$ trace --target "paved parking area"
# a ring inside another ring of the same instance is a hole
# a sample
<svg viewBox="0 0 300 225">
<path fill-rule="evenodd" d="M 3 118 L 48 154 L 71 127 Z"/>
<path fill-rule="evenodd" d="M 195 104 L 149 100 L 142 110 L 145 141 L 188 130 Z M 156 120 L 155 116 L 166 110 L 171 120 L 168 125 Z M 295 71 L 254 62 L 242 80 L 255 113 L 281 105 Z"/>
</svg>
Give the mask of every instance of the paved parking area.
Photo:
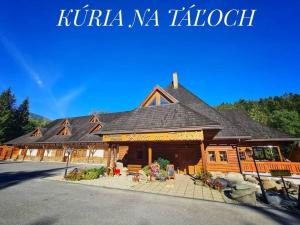
<svg viewBox="0 0 300 225">
<path fill-rule="evenodd" d="M 45 178 L 52 176 L 56 176 L 63 173 L 64 164 L 56 163 L 45 163 L 31 162 L 20 163 L 0 162 L 0 224 L 26 224 L 30 225 L 45 224 L 105 224 L 124 225 L 122 224 L 140 225 L 165 224 L 163 225 L 196 224 L 210 224 L 219 225 L 229 224 L 233 225 L 238 224 L 242 224 L 246 225 L 253 224 L 274 224 L 287 225 L 300 223 L 299 214 L 262 207 L 256 207 L 227 204 L 217 202 L 198 200 L 153 194 L 105 188 L 95 186 L 79 185 L 63 182 L 51 181 Z M 177 188 L 182 190 L 185 188 Z"/>
</svg>

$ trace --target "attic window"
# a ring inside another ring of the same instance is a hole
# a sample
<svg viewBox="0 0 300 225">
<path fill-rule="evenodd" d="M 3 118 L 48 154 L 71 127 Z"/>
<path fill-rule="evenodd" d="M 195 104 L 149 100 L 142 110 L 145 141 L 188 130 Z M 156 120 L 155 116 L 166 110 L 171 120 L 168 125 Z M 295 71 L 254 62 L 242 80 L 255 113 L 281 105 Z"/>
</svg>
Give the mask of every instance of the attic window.
<svg viewBox="0 0 300 225">
<path fill-rule="evenodd" d="M 150 99 L 149 97 L 149 100 L 145 102 L 144 106 L 148 106 L 163 105 L 172 103 L 172 101 L 171 101 L 165 96 L 161 93 L 157 91 L 157 92 L 154 93 Z"/>
<path fill-rule="evenodd" d="M 101 129 L 102 128 L 101 124 L 97 124 L 97 125 L 93 127 L 89 133 L 92 133 Z"/>
<path fill-rule="evenodd" d="M 163 105 L 171 103 L 169 102 L 171 101 L 169 101 L 165 98 L 162 96 L 160 96 L 160 105 Z"/>
<path fill-rule="evenodd" d="M 96 115 L 92 115 L 92 116 L 89 121 L 91 123 L 96 123 L 100 122 L 97 116 Z"/>
<path fill-rule="evenodd" d="M 68 119 L 65 119 L 61 124 L 61 125 L 66 126 L 66 125 L 70 125 L 70 123 Z"/>
<path fill-rule="evenodd" d="M 42 135 L 41 131 L 38 127 L 32 134 L 31 136 L 36 137 L 41 137 Z"/>
<path fill-rule="evenodd" d="M 169 104 L 179 102 L 175 98 L 159 86 L 156 86 L 152 91 L 141 104 L 142 107 L 153 106 Z"/>
<path fill-rule="evenodd" d="M 65 127 L 61 129 L 57 134 L 58 135 L 64 136 L 68 136 L 71 135 L 70 129 L 67 127 Z"/>
<path fill-rule="evenodd" d="M 152 99 L 152 101 L 147 105 L 149 106 L 153 106 L 157 105 L 157 102 L 156 97 Z"/>
</svg>

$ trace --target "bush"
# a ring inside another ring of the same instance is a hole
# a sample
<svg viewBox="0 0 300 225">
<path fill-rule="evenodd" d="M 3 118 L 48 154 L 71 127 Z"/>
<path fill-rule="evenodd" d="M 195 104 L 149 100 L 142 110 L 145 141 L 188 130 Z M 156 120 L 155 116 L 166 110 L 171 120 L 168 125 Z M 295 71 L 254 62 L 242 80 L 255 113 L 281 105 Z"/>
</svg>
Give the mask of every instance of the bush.
<svg viewBox="0 0 300 225">
<path fill-rule="evenodd" d="M 98 170 L 99 176 L 103 176 L 105 174 L 106 170 L 106 168 L 102 166 L 103 167 L 98 168 Z"/>
<path fill-rule="evenodd" d="M 154 161 L 160 165 L 160 169 L 165 170 L 166 170 L 168 164 L 170 164 L 170 161 L 166 159 L 164 159 L 160 157 L 159 157 L 156 161 Z"/>
<path fill-rule="evenodd" d="M 74 181 L 78 181 L 83 179 L 84 180 L 90 180 L 99 178 L 99 176 L 103 176 L 105 173 L 106 172 L 106 168 L 104 167 L 101 167 L 97 168 L 88 168 L 80 170 L 79 170 L 76 168 L 68 174 L 65 178 L 67 180 Z"/>
<path fill-rule="evenodd" d="M 147 177 L 149 174 L 149 166 L 148 165 L 142 168 L 144 169 L 142 169 L 145 173 Z"/>
<path fill-rule="evenodd" d="M 195 178 L 195 179 L 204 181 L 204 180 L 212 178 L 212 174 L 209 172 L 203 172 L 199 171 L 198 173 L 197 171 L 197 174 Z"/>
<path fill-rule="evenodd" d="M 83 174 L 82 179 L 87 180 L 91 180 L 99 178 L 99 174 L 98 172 L 94 170 L 95 171 L 87 171 L 87 172 Z"/>
<path fill-rule="evenodd" d="M 76 167 L 75 169 L 70 172 L 70 173 L 65 176 L 65 179 L 68 180 L 73 181 L 77 181 L 81 180 L 82 176 L 82 171 L 77 169 Z"/>
</svg>

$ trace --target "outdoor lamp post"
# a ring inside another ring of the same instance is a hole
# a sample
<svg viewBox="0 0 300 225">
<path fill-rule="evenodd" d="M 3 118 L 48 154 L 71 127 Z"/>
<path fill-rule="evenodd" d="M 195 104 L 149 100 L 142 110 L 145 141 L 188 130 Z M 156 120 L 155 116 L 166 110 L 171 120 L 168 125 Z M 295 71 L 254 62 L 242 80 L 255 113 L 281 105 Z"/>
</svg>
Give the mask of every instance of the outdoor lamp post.
<svg viewBox="0 0 300 225">
<path fill-rule="evenodd" d="M 68 169 L 69 163 L 69 158 L 71 157 L 69 157 L 72 152 L 72 149 L 71 148 L 67 148 L 65 151 L 67 154 L 67 159 L 66 166 L 65 170 L 64 177 L 66 177 Z"/>
<path fill-rule="evenodd" d="M 255 155 L 255 151 L 253 147 L 251 152 L 250 150 L 248 153 L 250 157 L 251 155 L 254 163 L 255 169 L 257 173 L 258 178 L 260 187 L 261 187 L 262 194 L 264 202 L 268 204 L 269 203 L 266 196 L 265 190 L 263 186 L 263 184 L 260 177 L 256 162 L 255 157 L 256 157 Z"/>
</svg>

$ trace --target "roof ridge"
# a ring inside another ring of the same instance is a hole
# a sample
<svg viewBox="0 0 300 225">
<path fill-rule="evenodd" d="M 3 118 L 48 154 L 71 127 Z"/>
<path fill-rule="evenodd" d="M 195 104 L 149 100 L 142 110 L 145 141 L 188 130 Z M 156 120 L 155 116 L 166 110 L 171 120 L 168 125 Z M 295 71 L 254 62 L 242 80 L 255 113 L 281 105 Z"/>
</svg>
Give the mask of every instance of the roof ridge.
<svg viewBox="0 0 300 225">
<path fill-rule="evenodd" d="M 94 114 L 90 115 L 85 115 L 70 117 L 63 117 L 52 120 L 51 122 L 59 120 L 61 120 L 70 119 L 68 120 L 83 118 L 93 116 Z M 97 116 L 102 115 L 112 114 L 123 113 L 130 112 L 133 110 L 126 110 L 128 111 L 112 112 L 106 112 L 96 113 Z"/>
<path fill-rule="evenodd" d="M 200 101 L 207 106 L 212 109 L 216 112 L 219 113 L 215 108 L 211 106 L 195 94 L 189 90 L 181 84 L 179 82 L 178 87 L 177 91 L 180 87 L 181 88 L 189 94 L 193 96 L 195 98 Z M 171 82 L 166 89 L 170 87 L 172 87 L 172 82 Z M 180 102 L 184 104 L 184 103 L 179 100 L 178 101 Z M 167 90 L 166 91 L 170 94 Z"/>
</svg>

